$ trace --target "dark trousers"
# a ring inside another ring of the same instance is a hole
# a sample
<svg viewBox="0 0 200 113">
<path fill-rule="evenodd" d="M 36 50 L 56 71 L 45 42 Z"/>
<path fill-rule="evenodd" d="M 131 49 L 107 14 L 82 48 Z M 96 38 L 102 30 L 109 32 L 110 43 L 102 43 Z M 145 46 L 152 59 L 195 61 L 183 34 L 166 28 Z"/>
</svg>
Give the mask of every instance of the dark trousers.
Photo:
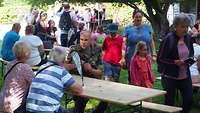
<svg viewBox="0 0 200 113">
<path fill-rule="evenodd" d="M 66 47 L 68 47 L 68 34 L 61 34 L 61 46 Z"/>
<path fill-rule="evenodd" d="M 74 96 L 73 98 L 75 102 L 75 104 L 74 113 L 84 113 L 84 108 L 85 110 L 86 105 L 89 100 L 90 99 L 78 96 Z M 91 113 L 103 113 L 106 109 L 108 105 L 108 103 L 106 102 L 101 101 L 94 111 Z"/>
<path fill-rule="evenodd" d="M 183 102 L 182 105 L 183 111 L 182 109 L 181 113 L 189 113 L 189 111 L 192 105 L 192 94 L 193 96 L 192 84 L 191 77 L 189 77 L 185 79 L 181 80 L 177 80 L 173 79 L 163 76 L 162 77 L 161 82 L 164 89 L 165 91 L 166 89 L 167 94 L 165 96 L 165 104 L 167 105 L 174 106 L 175 101 L 173 100 L 175 100 L 175 96 L 177 88 L 179 91 L 180 89 L 180 91 L 182 98 Z"/>
<path fill-rule="evenodd" d="M 74 45 L 75 38 L 75 34 L 73 34 L 70 38 L 69 40 L 68 38 L 68 34 L 61 34 L 61 46 L 66 47 L 71 47 L 69 46 Z"/>
<path fill-rule="evenodd" d="M 61 107 L 57 110 L 59 111 L 54 111 L 54 113 L 74 113 L 70 111 Z M 26 113 L 37 113 L 35 112 L 31 112 L 27 111 Z"/>
</svg>

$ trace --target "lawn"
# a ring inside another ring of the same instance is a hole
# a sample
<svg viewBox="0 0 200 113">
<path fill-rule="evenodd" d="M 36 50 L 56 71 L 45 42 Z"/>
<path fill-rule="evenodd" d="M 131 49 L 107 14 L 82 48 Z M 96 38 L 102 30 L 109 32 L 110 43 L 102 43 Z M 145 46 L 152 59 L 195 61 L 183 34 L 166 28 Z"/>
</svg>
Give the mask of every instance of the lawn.
<svg viewBox="0 0 200 113">
<path fill-rule="evenodd" d="M 192 109 L 190 113 L 200 113 L 200 101 L 199 103 L 200 97 L 200 91 L 195 94 L 194 95 L 193 97 L 194 103 L 192 107 Z M 95 108 L 96 104 L 97 105 L 99 101 L 97 100 L 91 99 L 87 105 L 86 107 L 86 111 L 88 111 L 85 113 L 90 113 L 91 110 Z M 126 84 L 127 84 L 127 80 L 128 76 L 127 74 L 127 70 L 122 70 L 120 76 L 120 82 Z M 114 104 L 110 104 L 110 106 L 108 110 L 107 109 L 106 113 L 109 113 L 109 109 L 110 110 L 114 111 L 122 108 L 127 108 L 127 106 L 118 105 Z M 70 96 L 67 96 L 63 97 L 61 104 L 63 107 L 67 107 L 67 108 L 71 109 L 73 108 L 74 104 L 73 102 L 69 102 L 66 106 L 65 98 Z M 164 101 L 164 96 L 158 96 L 160 97 L 153 98 L 153 102 L 158 103 L 163 103 Z M 154 86 L 155 89 L 162 89 L 162 87 L 160 81 L 161 80 L 156 80 Z M 176 102 L 176 106 L 180 106 L 182 104 L 180 104 L 181 102 L 180 95 L 177 95 Z M 153 63 L 153 69 L 156 77 L 158 77 L 158 75 L 156 67 L 156 63 Z M 0 73 L 0 88 L 2 87 L 3 83 L 3 77 Z M 127 110 L 123 112 L 119 112 L 122 113 L 130 113 L 130 110 Z M 151 112 L 155 113 L 159 113 L 160 112 L 154 111 Z M 2 68 L 0 66 L 0 72 Z"/>
</svg>

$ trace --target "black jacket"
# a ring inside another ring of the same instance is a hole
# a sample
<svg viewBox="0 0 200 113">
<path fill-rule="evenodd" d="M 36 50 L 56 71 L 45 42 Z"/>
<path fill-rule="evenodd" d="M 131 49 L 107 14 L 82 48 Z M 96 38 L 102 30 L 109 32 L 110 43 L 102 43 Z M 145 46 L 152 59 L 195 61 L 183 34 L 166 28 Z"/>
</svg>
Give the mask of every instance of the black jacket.
<svg viewBox="0 0 200 113">
<path fill-rule="evenodd" d="M 177 47 L 179 38 L 176 34 L 175 32 L 171 32 L 167 34 L 162 43 L 160 46 L 158 60 L 157 60 L 159 64 L 158 65 L 162 64 L 161 65 L 163 66 L 162 73 L 163 74 L 174 77 L 178 77 L 179 73 L 179 67 L 175 64 L 175 60 L 178 60 L 179 58 L 178 49 Z M 191 35 L 186 34 L 184 37 L 184 41 L 189 51 L 189 57 L 193 57 L 194 53 L 193 44 L 194 43 L 194 39 L 189 36 Z M 187 71 L 187 73 L 190 77 L 189 66 L 188 64 Z"/>
</svg>

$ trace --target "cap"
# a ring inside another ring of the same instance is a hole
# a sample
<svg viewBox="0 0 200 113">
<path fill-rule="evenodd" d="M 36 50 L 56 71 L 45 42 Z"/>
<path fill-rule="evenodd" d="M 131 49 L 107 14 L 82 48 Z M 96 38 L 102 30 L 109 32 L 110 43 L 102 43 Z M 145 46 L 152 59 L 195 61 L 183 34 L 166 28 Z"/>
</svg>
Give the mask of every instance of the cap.
<svg viewBox="0 0 200 113">
<path fill-rule="evenodd" d="M 107 27 L 107 31 L 113 33 L 118 32 L 118 24 L 114 23 L 111 24 Z"/>
</svg>

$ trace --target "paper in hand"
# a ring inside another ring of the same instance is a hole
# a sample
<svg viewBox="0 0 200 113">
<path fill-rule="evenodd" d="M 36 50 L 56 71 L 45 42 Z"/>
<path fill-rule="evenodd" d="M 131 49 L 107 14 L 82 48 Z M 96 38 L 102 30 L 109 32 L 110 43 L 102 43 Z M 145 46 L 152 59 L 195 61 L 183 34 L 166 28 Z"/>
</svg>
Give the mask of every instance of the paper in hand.
<svg viewBox="0 0 200 113">
<path fill-rule="evenodd" d="M 195 63 L 197 61 L 192 57 L 190 57 L 186 59 L 183 61 L 187 64 L 191 65 Z"/>
</svg>

